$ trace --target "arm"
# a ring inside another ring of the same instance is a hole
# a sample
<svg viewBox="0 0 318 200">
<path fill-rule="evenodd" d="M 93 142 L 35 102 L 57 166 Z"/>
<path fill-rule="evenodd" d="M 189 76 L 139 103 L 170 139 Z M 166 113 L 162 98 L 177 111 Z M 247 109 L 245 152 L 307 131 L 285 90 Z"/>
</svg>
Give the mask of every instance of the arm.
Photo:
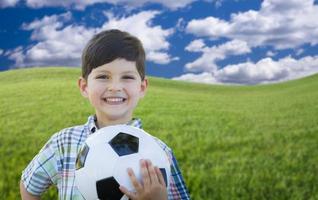
<svg viewBox="0 0 318 200">
<path fill-rule="evenodd" d="M 170 187 L 168 193 L 169 200 L 190 200 L 190 196 L 187 188 L 180 170 L 178 164 L 178 163 L 172 151 L 170 149 L 171 168 Z"/>
<path fill-rule="evenodd" d="M 20 192 L 22 200 L 31 200 L 36 199 L 36 200 L 40 199 L 42 193 L 46 191 L 49 186 L 55 183 L 52 177 L 59 177 L 55 175 L 59 174 L 56 169 L 57 163 L 54 149 L 51 148 L 52 144 L 52 139 L 50 139 L 40 151 L 32 160 L 22 172 L 20 183 Z"/>
<path fill-rule="evenodd" d="M 39 196 L 35 196 L 29 193 L 25 188 L 24 183 L 23 185 L 22 181 L 20 181 L 20 189 L 21 199 L 24 200 L 40 200 L 40 197 Z"/>
</svg>

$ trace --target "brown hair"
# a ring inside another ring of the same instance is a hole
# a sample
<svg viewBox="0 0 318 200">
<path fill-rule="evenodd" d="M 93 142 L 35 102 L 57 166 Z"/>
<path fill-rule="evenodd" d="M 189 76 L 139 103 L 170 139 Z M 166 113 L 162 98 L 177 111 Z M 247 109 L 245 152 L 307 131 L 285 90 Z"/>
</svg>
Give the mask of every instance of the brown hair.
<svg viewBox="0 0 318 200">
<path fill-rule="evenodd" d="M 126 32 L 115 29 L 103 31 L 95 35 L 88 43 L 84 49 L 82 55 L 82 77 L 86 79 L 92 70 L 100 66 L 111 62 L 118 58 L 123 58 L 129 61 L 135 61 L 137 70 L 142 80 L 144 80 L 145 76 L 145 52 L 142 44 L 139 39 L 133 36 Z"/>
</svg>

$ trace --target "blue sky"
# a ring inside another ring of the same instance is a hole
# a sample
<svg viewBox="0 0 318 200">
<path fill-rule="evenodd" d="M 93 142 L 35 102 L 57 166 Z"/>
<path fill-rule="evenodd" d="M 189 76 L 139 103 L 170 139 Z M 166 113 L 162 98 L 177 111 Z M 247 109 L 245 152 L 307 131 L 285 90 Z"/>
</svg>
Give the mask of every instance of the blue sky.
<svg viewBox="0 0 318 200">
<path fill-rule="evenodd" d="M 279 82 L 307 76 L 318 72 L 318 8 L 317 1 L 311 0 L 266 0 L 262 1 L 254 0 L 181 0 L 177 1 L 157 0 L 89 0 L 71 0 L 67 1 L 59 0 L 0 0 L 0 71 L 35 66 L 66 66 L 79 67 L 81 52 L 87 41 L 96 33 L 105 29 L 116 28 L 127 31 L 140 38 L 144 45 L 147 56 L 147 75 L 188 81 L 218 84 L 258 84 Z"/>
</svg>

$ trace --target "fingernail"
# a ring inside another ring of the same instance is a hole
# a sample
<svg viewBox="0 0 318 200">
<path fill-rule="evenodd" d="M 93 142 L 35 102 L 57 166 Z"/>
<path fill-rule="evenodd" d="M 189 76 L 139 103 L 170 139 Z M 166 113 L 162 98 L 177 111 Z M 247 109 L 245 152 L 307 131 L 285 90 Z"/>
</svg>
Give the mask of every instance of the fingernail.
<svg viewBox="0 0 318 200">
<path fill-rule="evenodd" d="M 146 163 L 147 162 L 143 159 L 141 159 L 140 162 L 141 165 L 145 165 Z"/>
<path fill-rule="evenodd" d="M 127 168 L 127 171 L 129 175 L 132 175 L 132 168 Z"/>
<path fill-rule="evenodd" d="M 120 185 L 119 188 L 121 191 L 124 191 L 124 188 L 126 188 Z"/>
</svg>

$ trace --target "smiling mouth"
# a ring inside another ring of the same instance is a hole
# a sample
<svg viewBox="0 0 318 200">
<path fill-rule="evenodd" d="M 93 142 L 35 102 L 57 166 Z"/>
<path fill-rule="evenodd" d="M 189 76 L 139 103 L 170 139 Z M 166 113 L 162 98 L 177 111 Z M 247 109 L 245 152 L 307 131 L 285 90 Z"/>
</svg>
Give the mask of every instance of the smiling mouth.
<svg viewBox="0 0 318 200">
<path fill-rule="evenodd" d="M 124 98 L 118 97 L 109 97 L 107 98 L 103 98 L 104 101 L 109 104 L 114 104 L 114 105 L 123 103 L 124 102 L 128 99 Z"/>
</svg>

